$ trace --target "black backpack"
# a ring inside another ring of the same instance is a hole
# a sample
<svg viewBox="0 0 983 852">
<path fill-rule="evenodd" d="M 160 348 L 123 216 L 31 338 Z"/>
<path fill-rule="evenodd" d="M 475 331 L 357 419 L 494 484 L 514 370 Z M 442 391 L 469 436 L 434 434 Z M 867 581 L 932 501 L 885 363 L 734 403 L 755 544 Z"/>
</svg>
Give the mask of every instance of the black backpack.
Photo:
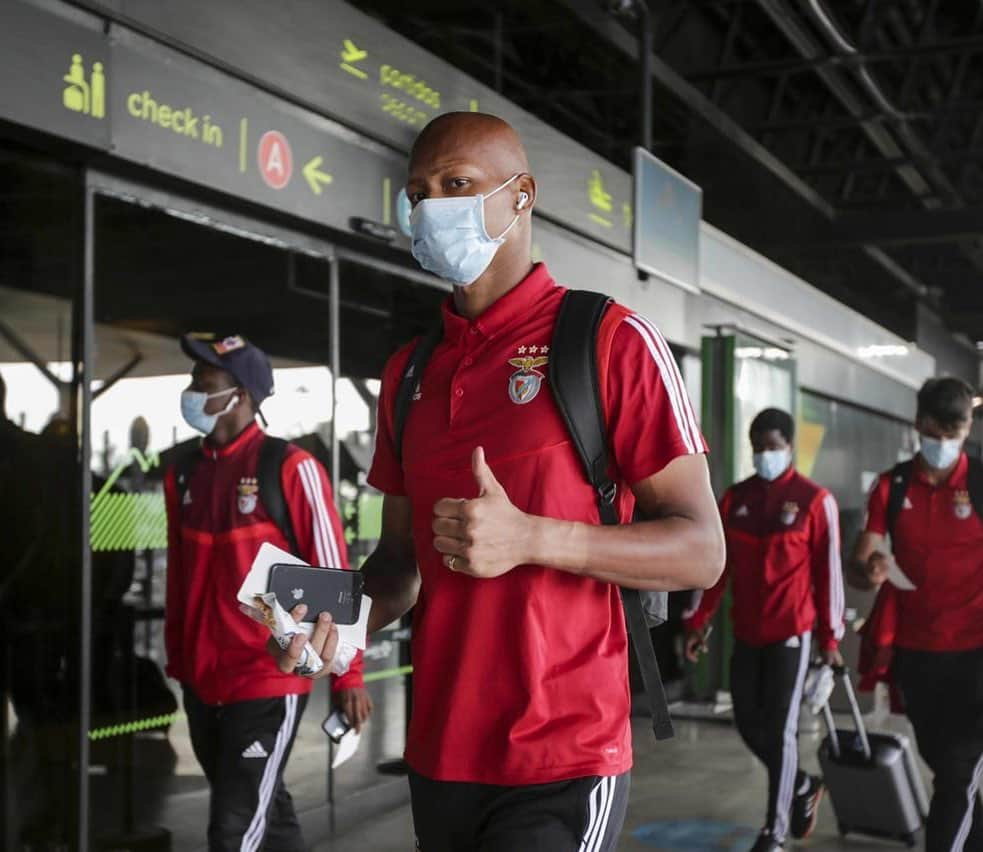
<svg viewBox="0 0 983 852">
<path fill-rule="evenodd" d="M 285 536 L 293 555 L 302 558 L 282 488 L 281 470 L 289 443 L 282 439 L 265 434 L 259 454 L 257 473 L 259 499 L 275 524 Z M 187 490 L 190 479 L 201 458 L 201 450 L 197 448 L 176 460 L 174 467 L 178 495 L 182 500 Z"/>
<path fill-rule="evenodd" d="M 911 459 L 896 465 L 891 472 L 891 480 L 886 513 L 887 527 L 893 543 L 895 525 L 902 510 L 914 469 L 915 460 Z M 983 461 L 969 456 L 968 461 L 967 485 L 971 503 L 978 517 L 983 521 Z"/>
<path fill-rule="evenodd" d="M 609 456 L 597 368 L 596 345 L 601 321 L 611 301 L 607 296 L 587 291 L 568 291 L 564 296 L 553 334 L 548 371 L 552 392 L 582 461 L 586 477 L 596 492 L 598 509 L 602 525 L 616 525 L 620 523 L 615 505 L 617 486 L 608 476 Z M 672 738 L 674 732 L 669 709 L 639 590 L 620 588 L 627 623 L 652 712 L 653 729 L 657 740 Z M 437 327 L 419 341 L 409 358 L 396 394 L 394 410 L 394 445 L 397 458 L 402 462 L 402 438 L 413 397 L 427 363 L 443 336 L 442 327 Z"/>
</svg>

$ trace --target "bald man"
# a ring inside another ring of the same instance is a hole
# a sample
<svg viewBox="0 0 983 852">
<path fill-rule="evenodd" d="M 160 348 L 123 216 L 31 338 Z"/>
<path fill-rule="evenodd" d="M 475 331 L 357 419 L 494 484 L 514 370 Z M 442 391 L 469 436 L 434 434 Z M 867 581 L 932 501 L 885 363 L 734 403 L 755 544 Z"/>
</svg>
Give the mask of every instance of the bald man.
<svg viewBox="0 0 983 852">
<path fill-rule="evenodd" d="M 621 526 L 600 527 L 597 503 L 546 382 L 552 334 L 564 291 L 531 256 L 531 229 L 538 189 L 519 138 L 507 123 L 490 115 L 452 112 L 426 126 L 411 152 L 406 192 L 412 205 L 412 254 L 424 268 L 455 285 L 442 310 L 442 337 L 416 381 L 399 447 L 393 404 L 417 341 L 393 355 L 383 373 L 376 452 L 368 481 L 385 494 L 380 546 L 365 564 L 366 590 L 373 598 L 369 629 L 385 627 L 413 607 L 414 704 L 406 749 L 418 846 L 424 852 L 613 851 L 624 820 L 632 760 L 626 629 L 618 585 L 657 591 L 713 586 L 723 566 L 723 538 L 704 456 L 706 448 L 667 344 L 649 321 L 616 304 L 608 309 L 600 337 L 608 342 L 598 357 Z M 338 642 L 329 618 L 321 619 L 311 640 L 327 661 Z M 294 670 L 301 642 L 280 658 L 285 671 Z M 635 503 L 651 521 L 628 525 Z"/>
</svg>

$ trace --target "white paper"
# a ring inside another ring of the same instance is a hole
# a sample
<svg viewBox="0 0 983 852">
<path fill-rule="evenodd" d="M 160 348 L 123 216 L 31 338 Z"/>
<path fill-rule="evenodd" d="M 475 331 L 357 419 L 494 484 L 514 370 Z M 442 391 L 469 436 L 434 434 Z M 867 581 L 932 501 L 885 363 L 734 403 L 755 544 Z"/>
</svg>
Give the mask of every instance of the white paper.
<svg viewBox="0 0 983 852">
<path fill-rule="evenodd" d="M 247 606 L 252 606 L 256 595 L 265 595 L 268 590 L 270 570 L 274 564 L 289 564 L 309 567 L 309 565 L 295 556 L 269 543 L 263 543 L 260 548 L 248 573 L 239 590 L 237 597 L 238 601 Z M 350 646 L 359 650 L 365 650 L 368 618 L 371 607 L 371 598 L 363 593 L 358 620 L 354 625 L 336 625 L 339 637 L 339 657 L 348 656 L 348 650 L 343 646 Z M 313 633 L 314 623 L 304 622 L 296 626 L 309 637 Z"/>
<path fill-rule="evenodd" d="M 282 607 L 272 592 L 254 596 L 250 605 L 240 603 L 240 608 L 243 613 L 259 623 L 267 626 L 281 650 L 286 650 L 296 635 L 302 631 L 292 617 Z M 295 674 L 308 677 L 318 674 L 324 668 L 324 663 L 308 640 L 294 670 Z M 337 674 L 343 674 L 350 664 L 350 659 L 343 669 L 335 671 L 335 661 L 332 661 L 332 671 Z"/>
<path fill-rule="evenodd" d="M 332 768 L 336 769 L 351 758 L 356 752 L 358 748 L 360 740 L 360 735 L 353 727 L 342 737 L 339 743 L 335 747 Z"/>
</svg>

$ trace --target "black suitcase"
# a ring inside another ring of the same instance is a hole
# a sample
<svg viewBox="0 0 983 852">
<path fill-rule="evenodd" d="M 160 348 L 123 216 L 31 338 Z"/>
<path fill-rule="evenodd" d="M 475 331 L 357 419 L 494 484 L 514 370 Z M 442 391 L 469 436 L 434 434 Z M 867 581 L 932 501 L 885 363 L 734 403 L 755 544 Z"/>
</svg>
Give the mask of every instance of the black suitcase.
<svg viewBox="0 0 983 852">
<path fill-rule="evenodd" d="M 828 701 L 823 709 L 828 734 L 820 745 L 819 760 L 838 823 L 840 834 L 855 833 L 898 840 L 912 848 L 916 845 L 928 811 L 928 800 L 922 779 L 909 739 L 905 736 L 891 733 L 867 734 L 847 668 L 836 670 L 847 694 L 856 730 L 837 730 Z"/>
</svg>

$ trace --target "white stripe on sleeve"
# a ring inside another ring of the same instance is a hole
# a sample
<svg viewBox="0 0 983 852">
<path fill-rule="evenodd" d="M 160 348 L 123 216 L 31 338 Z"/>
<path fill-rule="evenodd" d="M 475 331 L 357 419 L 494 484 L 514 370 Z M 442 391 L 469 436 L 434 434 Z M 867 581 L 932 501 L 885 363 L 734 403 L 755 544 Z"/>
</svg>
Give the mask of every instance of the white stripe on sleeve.
<svg viewBox="0 0 983 852">
<path fill-rule="evenodd" d="M 328 560 L 325 567 L 342 568 L 340 553 L 331 518 L 325 499 L 324 489 L 321 484 L 320 471 L 317 464 L 313 459 L 309 459 L 305 464 L 309 464 L 314 486 L 314 494 L 318 509 L 317 516 L 320 522 L 328 548 L 327 552 Z"/>
<path fill-rule="evenodd" d="M 844 613 L 845 599 L 843 583 L 843 574 L 841 562 L 841 547 L 838 508 L 835 499 L 831 494 L 827 494 L 823 500 L 828 529 L 829 547 L 828 561 L 829 585 L 829 624 L 834 633 L 834 637 L 839 641 L 843 636 L 845 631 L 844 622 Z"/>
<path fill-rule="evenodd" d="M 324 532 L 316 495 L 320 489 L 316 470 L 313 470 L 310 463 L 312 459 L 299 463 L 297 468 L 312 516 L 312 528 L 317 558 L 321 565 L 326 565 L 329 555 L 329 550 Z"/>
<path fill-rule="evenodd" d="M 665 352 L 659 344 L 661 336 L 656 329 L 645 320 L 637 315 L 627 317 L 626 322 L 638 332 L 656 364 L 670 402 L 677 428 L 689 453 L 693 454 L 701 451 L 701 442 L 697 425 L 676 364 L 670 352 L 667 359 Z"/>
<path fill-rule="evenodd" d="M 671 377 L 677 387 L 686 418 L 694 443 L 698 451 L 702 444 L 702 436 L 699 426 L 699 422 L 692 407 L 691 401 L 677 363 L 669 345 L 665 338 L 653 323 L 639 314 L 638 318 L 650 331 L 657 346 L 663 354 L 668 365 Z"/>
</svg>

